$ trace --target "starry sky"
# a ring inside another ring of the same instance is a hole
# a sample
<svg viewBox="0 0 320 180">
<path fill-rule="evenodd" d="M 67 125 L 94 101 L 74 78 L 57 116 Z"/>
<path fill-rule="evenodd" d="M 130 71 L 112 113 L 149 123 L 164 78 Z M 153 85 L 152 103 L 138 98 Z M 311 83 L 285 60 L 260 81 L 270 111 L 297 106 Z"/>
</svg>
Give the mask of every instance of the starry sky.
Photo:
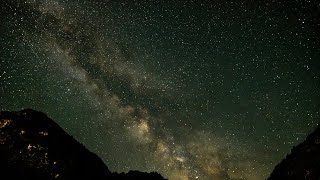
<svg viewBox="0 0 320 180">
<path fill-rule="evenodd" d="M 143 0 L 0 0 L 0 110 L 18 110 L 30 108 L 44 112 L 89 149 L 99 155 L 112 171 L 125 172 L 130 170 L 157 171 L 167 178 L 175 180 L 203 179 L 228 180 L 260 180 L 268 177 L 275 165 L 289 153 L 291 148 L 301 142 L 318 125 L 320 116 L 320 4 L 316 1 L 299 0 L 295 1 L 276 1 L 194 0 L 149 1 Z"/>
</svg>

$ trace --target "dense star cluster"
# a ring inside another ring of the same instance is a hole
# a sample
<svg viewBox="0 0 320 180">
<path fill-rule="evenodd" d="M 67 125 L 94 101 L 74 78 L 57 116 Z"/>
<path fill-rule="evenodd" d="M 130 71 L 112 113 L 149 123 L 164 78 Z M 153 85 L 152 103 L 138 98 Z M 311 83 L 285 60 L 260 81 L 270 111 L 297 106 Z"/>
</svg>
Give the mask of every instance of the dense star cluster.
<svg viewBox="0 0 320 180">
<path fill-rule="evenodd" d="M 52 0 L 1 0 L 0 12 L 0 110 L 18 110 L 24 108 L 32 108 L 45 112 L 68 132 L 102 158 L 111 170 L 121 172 L 130 170 L 155 171 L 170 179 L 243 179 L 254 180 L 267 178 L 276 163 L 289 152 L 292 146 L 300 142 L 319 124 L 320 98 L 320 40 L 320 4 L 316 1 L 261 1 L 257 2 L 243 1 L 158 1 Z"/>
</svg>

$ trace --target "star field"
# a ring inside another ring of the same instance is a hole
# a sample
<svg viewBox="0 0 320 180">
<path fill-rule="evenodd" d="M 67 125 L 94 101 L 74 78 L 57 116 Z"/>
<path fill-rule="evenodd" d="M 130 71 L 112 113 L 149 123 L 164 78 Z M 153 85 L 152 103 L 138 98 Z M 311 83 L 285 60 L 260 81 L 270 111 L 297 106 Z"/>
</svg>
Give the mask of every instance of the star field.
<svg viewBox="0 0 320 180">
<path fill-rule="evenodd" d="M 121 1 L 31 0 L 6 0 L 1 2 L 0 51 L 0 110 L 19 110 L 25 108 L 31 108 L 45 112 L 69 133 L 91 150 L 101 157 L 111 170 L 120 172 L 132 170 L 155 171 L 170 179 L 219 179 L 236 179 L 257 180 L 267 178 L 275 166 L 290 150 L 293 146 L 299 144 L 319 123 L 320 93 L 319 33 L 320 27 L 320 4 L 315 1 L 263 1 L 259 2 L 243 1 L 203 1 L 199 2 L 192 0 L 164 2 L 160 1 Z"/>
</svg>

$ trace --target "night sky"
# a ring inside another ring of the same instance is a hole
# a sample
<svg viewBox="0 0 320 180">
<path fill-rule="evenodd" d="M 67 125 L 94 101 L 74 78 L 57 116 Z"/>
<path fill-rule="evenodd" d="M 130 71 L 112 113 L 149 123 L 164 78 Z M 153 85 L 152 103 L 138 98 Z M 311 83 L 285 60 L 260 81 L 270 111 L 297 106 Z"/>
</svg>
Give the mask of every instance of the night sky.
<svg viewBox="0 0 320 180">
<path fill-rule="evenodd" d="M 90 150 L 100 156 L 112 171 L 125 172 L 130 170 L 157 171 L 167 178 L 175 180 L 202 179 L 260 180 L 268 177 L 275 165 L 289 153 L 291 148 L 301 142 L 318 125 L 320 117 L 320 5 L 318 1 L 266 1 L 217 0 L 213 1 L 179 0 L 175 1 L 119 0 L 1 0 L 0 5 L 0 110 L 18 110 L 30 108 L 44 112 Z"/>
</svg>

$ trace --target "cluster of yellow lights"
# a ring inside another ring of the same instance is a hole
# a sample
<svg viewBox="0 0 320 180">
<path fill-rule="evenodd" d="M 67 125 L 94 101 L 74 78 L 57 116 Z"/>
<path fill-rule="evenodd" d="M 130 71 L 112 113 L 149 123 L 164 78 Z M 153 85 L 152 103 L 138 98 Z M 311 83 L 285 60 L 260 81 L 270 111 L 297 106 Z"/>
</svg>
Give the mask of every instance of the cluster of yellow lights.
<svg viewBox="0 0 320 180">
<path fill-rule="evenodd" d="M 8 119 L 2 119 L 0 122 L 0 128 L 2 128 L 10 124 L 12 120 Z"/>
<path fill-rule="evenodd" d="M 30 150 L 31 150 L 32 147 L 35 147 L 30 144 L 29 143 L 27 149 Z"/>
<path fill-rule="evenodd" d="M 49 135 L 48 134 L 48 132 L 40 131 L 39 134 L 45 136 Z"/>
</svg>

